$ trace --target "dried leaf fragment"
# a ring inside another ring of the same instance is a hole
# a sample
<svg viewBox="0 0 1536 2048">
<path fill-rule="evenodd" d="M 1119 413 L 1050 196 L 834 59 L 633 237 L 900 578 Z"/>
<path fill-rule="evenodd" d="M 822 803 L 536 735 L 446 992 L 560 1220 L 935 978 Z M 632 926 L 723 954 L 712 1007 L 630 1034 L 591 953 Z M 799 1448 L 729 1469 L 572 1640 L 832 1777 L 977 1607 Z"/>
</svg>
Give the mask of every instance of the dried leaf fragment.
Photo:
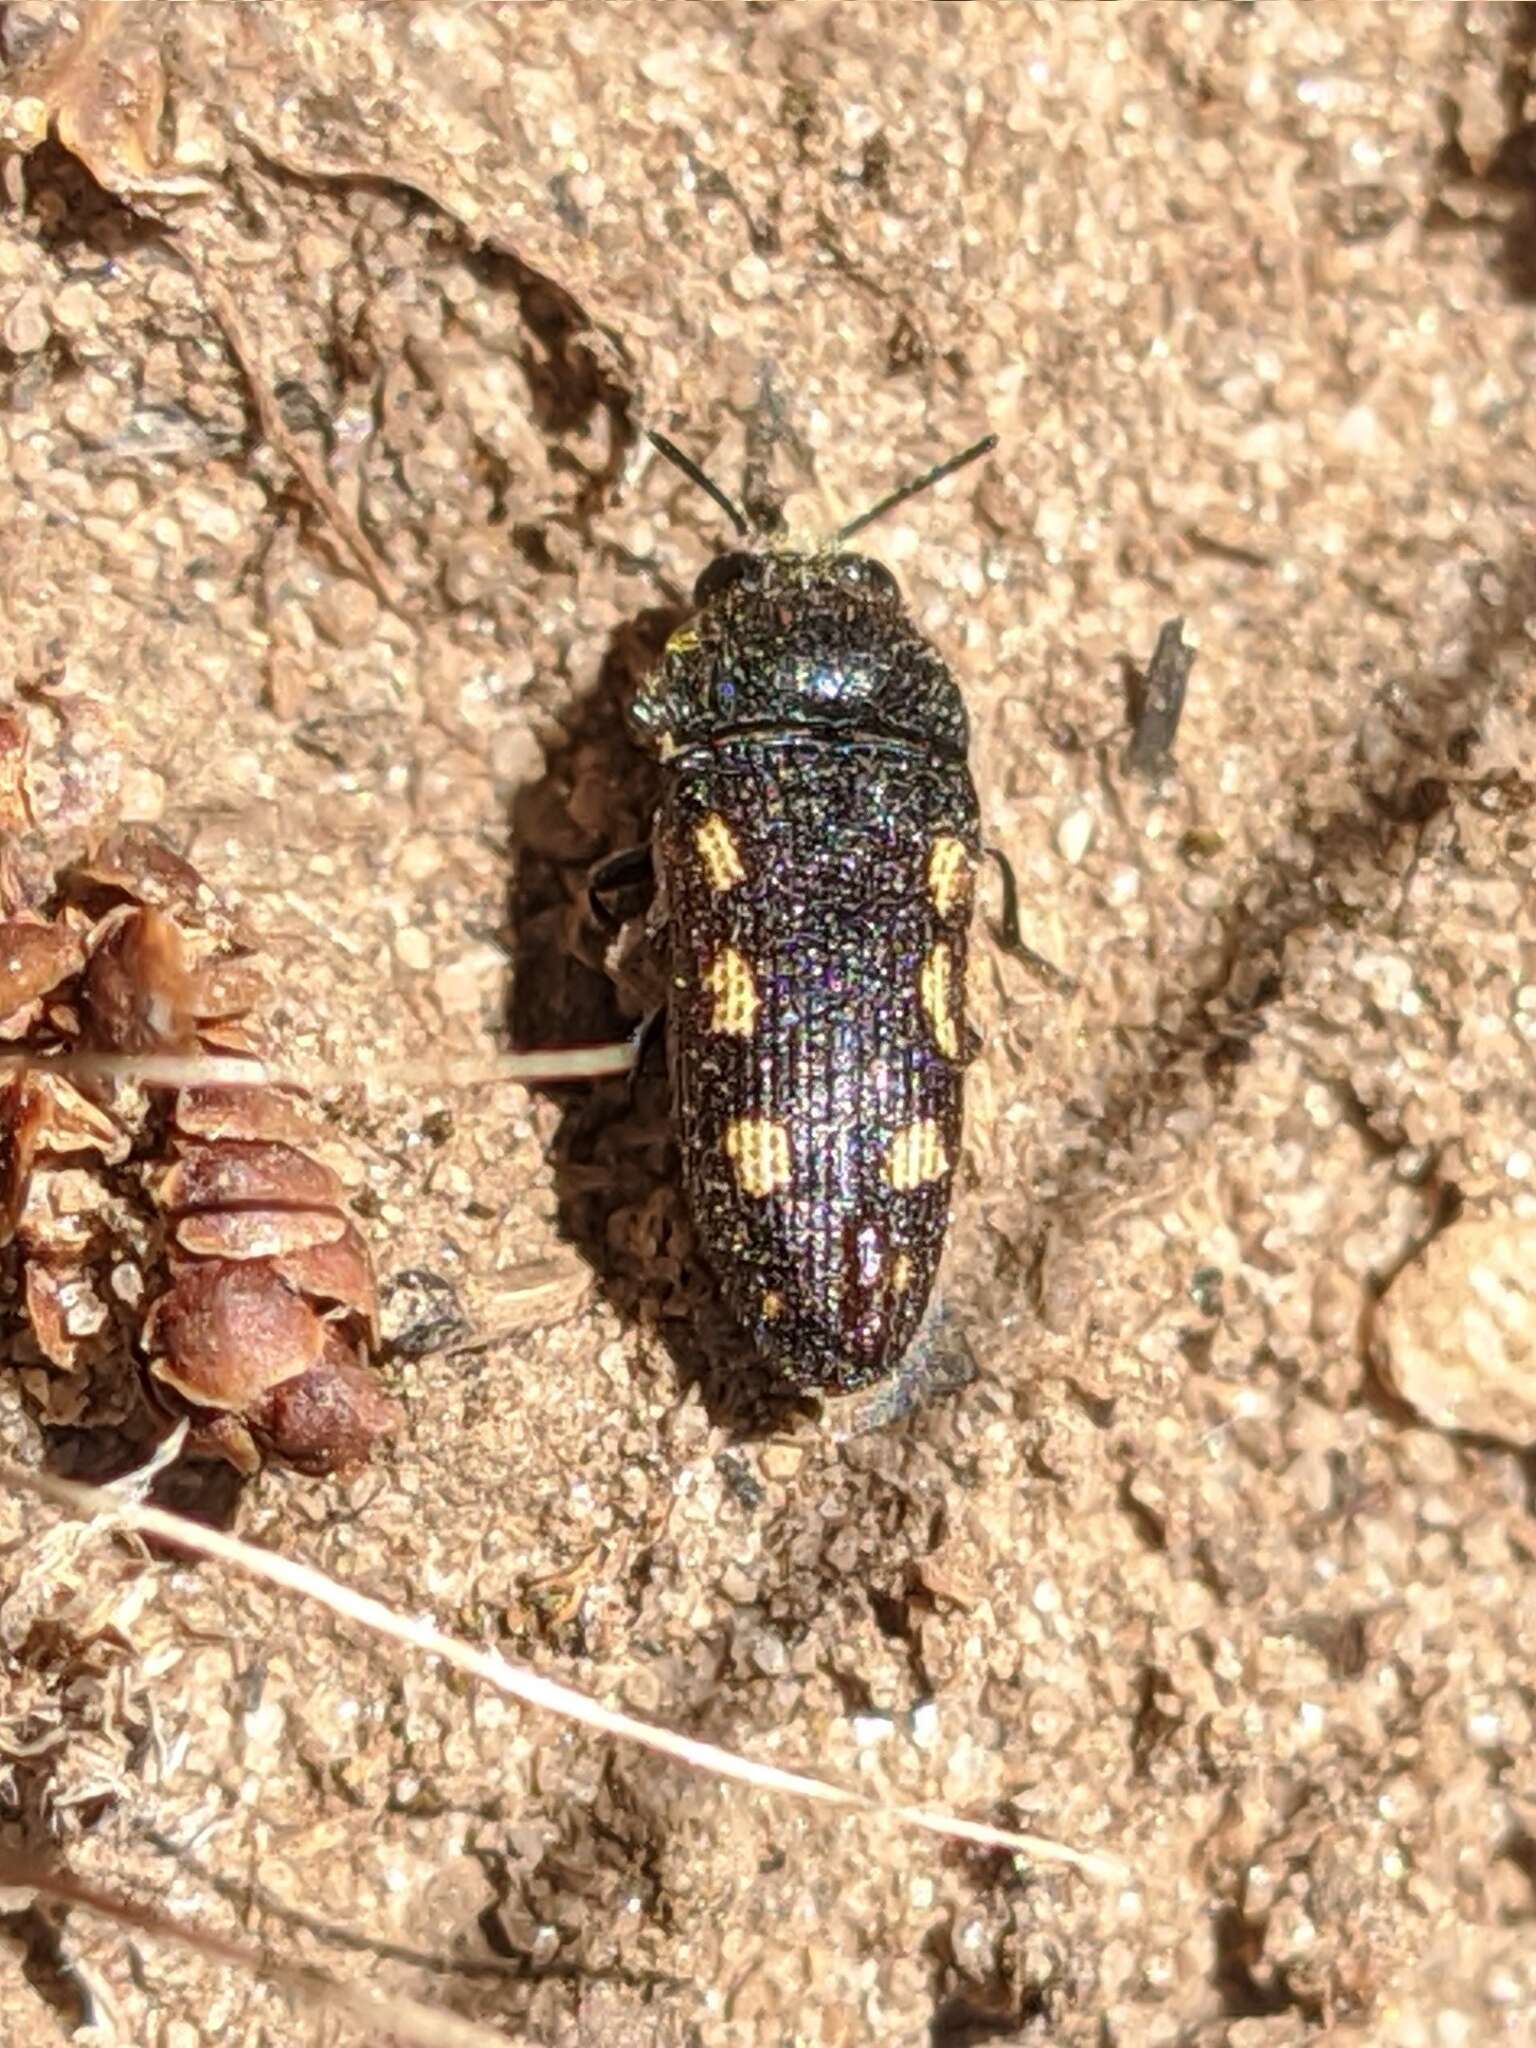
<svg viewBox="0 0 1536 2048">
<path fill-rule="evenodd" d="M 212 891 L 195 868 L 146 827 L 122 827 L 107 837 L 91 855 L 73 864 L 61 878 L 61 886 L 72 900 L 82 901 L 100 911 L 119 905 L 157 909 L 184 922 L 204 923 L 218 907 Z"/>
<path fill-rule="evenodd" d="M 95 1154 L 108 1164 L 119 1164 L 129 1155 L 130 1137 L 108 1112 L 87 1097 L 68 1078 L 50 1073 L 43 1067 L 22 1077 L 29 1099 L 38 1105 L 33 1141 L 35 1152 L 63 1156 L 79 1153 Z"/>
<path fill-rule="evenodd" d="M 69 1330 L 58 1276 L 42 1261 L 28 1260 L 24 1273 L 24 1298 L 33 1336 L 44 1357 L 62 1370 L 70 1370 L 77 1364 L 78 1348 Z"/>
<path fill-rule="evenodd" d="M 224 1020 L 242 1017 L 262 1003 L 269 992 L 268 980 L 259 963 L 245 958 L 215 960 L 191 975 L 188 1000 L 192 1015 L 200 1021 Z"/>
<path fill-rule="evenodd" d="M 128 1156 L 131 1139 L 118 1123 L 63 1076 L 49 1073 L 45 1065 L 13 1075 L 0 1092 L 0 1243 L 8 1241 L 18 1225 L 26 1199 L 29 1180 L 40 1156 L 66 1157 L 76 1153 L 96 1154 L 107 1164 L 119 1164 Z"/>
</svg>

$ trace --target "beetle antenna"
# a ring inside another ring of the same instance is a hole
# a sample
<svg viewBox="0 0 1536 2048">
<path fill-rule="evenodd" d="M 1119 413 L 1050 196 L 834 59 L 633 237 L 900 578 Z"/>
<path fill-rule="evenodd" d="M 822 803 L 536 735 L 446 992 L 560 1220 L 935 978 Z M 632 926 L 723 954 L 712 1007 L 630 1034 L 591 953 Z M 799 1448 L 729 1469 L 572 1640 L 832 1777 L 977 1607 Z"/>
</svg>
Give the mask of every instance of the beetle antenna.
<svg viewBox="0 0 1536 2048">
<path fill-rule="evenodd" d="M 648 430 L 647 437 L 658 452 L 703 490 L 726 513 L 743 539 L 750 537 L 751 529 L 746 518 L 733 502 L 691 458 L 659 432 Z"/>
<path fill-rule="evenodd" d="M 925 473 L 901 486 L 879 501 L 872 507 L 839 529 L 833 539 L 839 544 L 847 540 L 900 504 L 920 493 L 977 459 L 990 452 L 998 445 L 998 435 L 990 434 L 967 449 L 945 460 Z"/>
</svg>

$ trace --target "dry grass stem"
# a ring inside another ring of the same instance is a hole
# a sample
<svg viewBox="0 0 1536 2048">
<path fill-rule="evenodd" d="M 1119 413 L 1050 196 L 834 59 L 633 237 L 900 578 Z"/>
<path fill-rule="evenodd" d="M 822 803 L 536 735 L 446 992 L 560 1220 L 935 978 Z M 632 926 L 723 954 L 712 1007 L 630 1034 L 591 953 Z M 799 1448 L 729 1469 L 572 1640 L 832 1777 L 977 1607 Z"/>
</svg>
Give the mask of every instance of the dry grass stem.
<svg viewBox="0 0 1536 2048">
<path fill-rule="evenodd" d="M 43 1059 L 27 1053 L 0 1054 L 0 1073 L 41 1067 L 77 1079 L 108 1079 L 170 1088 L 356 1085 L 365 1082 L 392 1082 L 420 1087 L 463 1088 L 511 1083 L 532 1086 L 620 1077 L 634 1069 L 636 1049 L 630 1040 L 605 1044 L 551 1048 L 478 1057 L 410 1060 L 369 1064 L 364 1070 L 305 1067 L 302 1071 L 254 1058 L 209 1054 L 65 1053 Z"/>
<path fill-rule="evenodd" d="M 338 1616 L 440 1661 L 526 1704 L 711 1773 L 761 1790 L 813 1801 L 953 1839 L 1021 1856 L 1035 1863 L 1069 1866 L 1105 1884 L 1127 1885 L 1132 1873 L 1120 1858 L 922 1807 L 886 1806 L 858 1792 L 806 1774 L 763 1763 L 708 1742 L 684 1736 L 605 1705 L 580 1692 L 446 1634 L 426 1622 L 406 1616 L 302 1562 L 260 1548 L 177 1515 L 55 1477 L 10 1466 L 0 1468 L 0 1481 L 51 1501 L 70 1512 L 172 1543 L 318 1603 Z"/>
</svg>

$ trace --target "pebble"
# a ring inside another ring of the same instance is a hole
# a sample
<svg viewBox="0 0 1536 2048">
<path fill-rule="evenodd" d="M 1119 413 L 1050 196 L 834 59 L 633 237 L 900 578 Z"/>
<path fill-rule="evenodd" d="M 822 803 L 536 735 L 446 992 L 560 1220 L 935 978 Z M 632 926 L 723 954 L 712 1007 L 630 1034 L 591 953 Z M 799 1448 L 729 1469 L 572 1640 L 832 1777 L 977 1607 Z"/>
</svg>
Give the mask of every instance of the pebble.
<svg viewBox="0 0 1536 2048">
<path fill-rule="evenodd" d="M 311 616 L 318 631 L 337 646 L 356 646 L 367 643 L 378 625 L 379 601 L 373 590 L 363 583 L 349 579 L 335 579 L 316 595 L 311 606 Z"/>
<path fill-rule="evenodd" d="M 398 932 L 394 941 L 394 950 L 401 964 L 411 971 L 423 972 L 430 968 L 432 961 L 432 947 L 428 935 L 418 927 L 409 927 Z"/>
<path fill-rule="evenodd" d="M 435 993 L 445 1015 L 475 1016 L 481 1012 L 504 976 L 506 967 L 505 957 L 495 946 L 483 945 L 443 965 L 436 978 Z"/>
<path fill-rule="evenodd" d="M 0 340 L 11 353 L 19 356 L 37 352 L 47 343 L 51 330 L 49 316 L 40 292 L 34 288 L 22 292 L 0 322 Z"/>
<path fill-rule="evenodd" d="M 753 1664 L 764 1676 L 778 1676 L 788 1668 L 788 1657 L 785 1645 L 780 1637 L 766 1629 L 757 1633 L 750 1643 L 749 1653 Z"/>
<path fill-rule="evenodd" d="M 922 1748 L 931 1748 L 937 1739 L 939 1731 L 939 1710 L 935 1701 L 926 1700 L 913 1707 L 910 1719 L 910 1730 L 913 1743 Z"/>
<path fill-rule="evenodd" d="M 124 822 L 154 824 L 163 817 L 167 800 L 167 785 L 164 777 L 152 768 L 130 765 L 124 772 L 121 786 L 120 813 Z"/>
<path fill-rule="evenodd" d="M 420 833 L 407 840 L 401 850 L 398 863 L 398 871 L 404 880 L 414 883 L 422 881 L 439 871 L 443 864 L 442 846 L 439 836 L 428 833 Z"/>
<path fill-rule="evenodd" d="M 687 50 L 675 47 L 658 47 L 648 51 L 640 58 L 639 69 L 641 74 L 649 83 L 665 89 L 678 90 L 689 77 L 692 66 L 690 54 Z"/>
<path fill-rule="evenodd" d="M 70 333 L 84 333 L 97 324 L 102 316 L 103 306 L 100 296 L 88 282 L 79 280 L 65 284 L 54 296 L 48 313 L 53 325 Z"/>
<path fill-rule="evenodd" d="M 1536 1221 L 1501 1208 L 1480 1216 L 1465 1217 L 1435 1238 L 1395 1279 L 1372 1316 L 1369 1340 L 1372 1359 L 1390 1386 L 1427 1421 L 1441 1429 L 1476 1432 L 1522 1447 L 1536 1441 Z"/>
<path fill-rule="evenodd" d="M 1075 866 L 1081 863 L 1092 840 L 1095 822 L 1092 812 L 1084 806 L 1068 813 L 1057 829 L 1055 842 L 1059 854 L 1069 864 Z"/>
<path fill-rule="evenodd" d="M 741 259 L 731 270 L 730 279 L 732 289 L 738 298 L 749 303 L 761 299 L 770 291 L 772 280 L 770 270 L 763 258 L 755 254 L 749 254 Z"/>
<path fill-rule="evenodd" d="M 799 1470 L 803 1455 L 799 1446 L 786 1443 L 769 1443 L 761 1454 L 761 1469 L 767 1478 L 782 1481 L 792 1479 Z"/>
</svg>

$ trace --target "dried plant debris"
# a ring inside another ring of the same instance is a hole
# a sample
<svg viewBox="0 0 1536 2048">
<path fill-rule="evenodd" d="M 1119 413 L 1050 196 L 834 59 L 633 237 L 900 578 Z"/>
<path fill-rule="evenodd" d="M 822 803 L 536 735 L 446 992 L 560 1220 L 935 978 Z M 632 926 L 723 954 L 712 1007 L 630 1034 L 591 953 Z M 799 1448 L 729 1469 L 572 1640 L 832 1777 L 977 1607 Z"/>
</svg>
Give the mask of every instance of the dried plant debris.
<svg viewBox="0 0 1536 2048">
<path fill-rule="evenodd" d="M 158 1086 L 73 1072 L 69 1055 L 204 1054 L 256 1063 L 262 1048 L 248 1018 L 266 991 L 256 954 L 194 869 L 149 832 L 126 827 L 60 872 L 42 904 L 16 879 L 18 833 L 0 839 L 0 1041 L 36 1060 L 13 1068 L 0 1097 L 0 1212 L 25 1318 L 17 1353 L 50 1421 L 141 1426 L 155 1413 L 191 1417 L 190 1448 L 252 1474 L 266 1456 L 310 1473 L 357 1465 L 400 1418 L 369 1366 L 378 1338 L 372 1258 L 348 1209 L 334 1141 L 299 1090 L 278 1084 Z M 25 807 L 27 727 L 6 720 L 4 787 Z"/>
</svg>

